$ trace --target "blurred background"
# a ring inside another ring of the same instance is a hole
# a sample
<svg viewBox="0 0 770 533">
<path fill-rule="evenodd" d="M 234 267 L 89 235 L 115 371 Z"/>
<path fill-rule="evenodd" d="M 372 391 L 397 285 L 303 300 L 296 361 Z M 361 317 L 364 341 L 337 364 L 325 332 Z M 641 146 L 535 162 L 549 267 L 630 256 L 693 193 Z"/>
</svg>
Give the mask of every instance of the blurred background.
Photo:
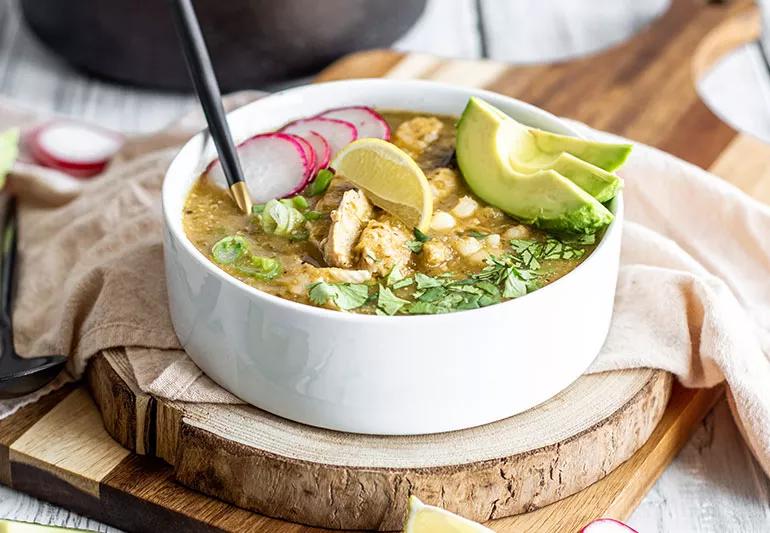
<svg viewBox="0 0 770 533">
<path fill-rule="evenodd" d="M 273 90 L 305 82 L 335 58 L 358 49 L 385 47 L 470 59 L 485 58 L 514 63 L 552 62 L 594 53 L 627 40 L 668 9 L 667 0 L 200 0 L 196 4 L 223 87 L 230 89 L 248 88 Z M 175 36 L 161 0 L 0 0 L 0 99 L 9 99 L 41 111 L 70 115 L 129 133 L 147 132 L 160 128 L 196 103 L 184 89 L 188 81 Z M 724 531 L 727 524 L 758 524 L 766 524 L 770 511 L 770 485 L 742 443 L 723 400 L 702 424 L 691 441 L 643 501 L 629 523 L 640 531 L 659 531 L 663 522 L 669 531 Z M 770 76 L 759 43 L 748 43 L 728 54 L 698 82 L 698 90 L 709 107 L 730 125 L 770 142 Z M 0 487 L 0 516 L 113 531 L 106 526 Z"/>
<path fill-rule="evenodd" d="M 230 0 L 226 2 L 198 1 L 198 12 L 224 89 L 252 88 L 275 89 L 303 82 L 337 57 L 354 50 L 392 45 L 396 48 L 462 58 L 487 58 L 516 63 L 553 62 L 596 52 L 626 40 L 667 9 L 668 0 L 396 0 L 284 0 L 275 3 L 262 0 Z M 189 106 L 194 99 L 180 91 L 188 82 L 164 2 L 144 0 L 0 0 L 0 95 L 43 110 L 75 115 L 121 131 L 142 132 L 158 129 Z M 757 43 L 742 47 L 727 56 L 699 82 L 699 90 L 710 108 L 732 125 L 770 142 L 770 86 L 767 68 Z"/>
</svg>

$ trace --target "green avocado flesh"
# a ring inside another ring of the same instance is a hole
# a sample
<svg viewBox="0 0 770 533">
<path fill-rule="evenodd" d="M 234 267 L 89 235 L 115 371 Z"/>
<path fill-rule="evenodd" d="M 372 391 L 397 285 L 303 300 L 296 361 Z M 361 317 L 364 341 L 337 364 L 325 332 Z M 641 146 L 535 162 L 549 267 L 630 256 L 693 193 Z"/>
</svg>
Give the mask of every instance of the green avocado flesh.
<svg viewBox="0 0 770 533">
<path fill-rule="evenodd" d="M 626 161 L 632 149 L 632 144 L 608 143 L 593 141 L 561 135 L 536 129 L 529 129 L 530 133 L 534 136 L 537 148 L 544 153 L 557 153 L 566 152 L 592 165 L 609 172 L 616 170 Z"/>
<path fill-rule="evenodd" d="M 550 148 L 559 143 L 557 137 L 570 141 L 563 144 L 571 150 L 543 151 L 535 140 L 541 132 L 526 127 L 480 99 L 473 97 L 469 101 L 458 124 L 456 153 L 459 166 L 468 185 L 482 199 L 520 220 L 546 229 L 583 233 L 593 233 L 610 223 L 614 216 L 601 204 L 614 197 L 621 183 L 617 176 L 598 166 L 581 159 L 572 151 L 591 154 L 599 162 L 602 150 L 591 146 L 593 142 L 563 136 L 549 137 Z M 593 143 L 608 147 L 608 151 L 618 152 L 615 145 L 604 143 Z"/>
</svg>

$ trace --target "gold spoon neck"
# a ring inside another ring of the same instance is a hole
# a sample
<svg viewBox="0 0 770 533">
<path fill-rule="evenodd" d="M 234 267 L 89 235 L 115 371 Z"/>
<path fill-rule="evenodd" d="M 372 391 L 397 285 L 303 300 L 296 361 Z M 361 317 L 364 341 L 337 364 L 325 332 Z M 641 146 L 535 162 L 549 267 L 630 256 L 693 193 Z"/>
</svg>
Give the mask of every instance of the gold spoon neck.
<svg viewBox="0 0 770 533">
<path fill-rule="evenodd" d="M 239 208 L 246 214 L 250 214 L 252 207 L 252 201 L 250 197 L 248 189 L 245 182 L 237 182 L 230 187 L 230 192 L 232 197 Z"/>
</svg>

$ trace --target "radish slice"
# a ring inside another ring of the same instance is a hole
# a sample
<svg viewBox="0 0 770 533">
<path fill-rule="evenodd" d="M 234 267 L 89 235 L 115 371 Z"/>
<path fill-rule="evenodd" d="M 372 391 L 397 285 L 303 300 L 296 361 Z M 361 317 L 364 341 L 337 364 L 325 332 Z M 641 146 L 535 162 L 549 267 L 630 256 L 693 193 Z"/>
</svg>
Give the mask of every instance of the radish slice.
<svg viewBox="0 0 770 533">
<path fill-rule="evenodd" d="M 331 150 L 328 143 L 324 137 L 313 131 L 310 131 L 304 138 L 314 149 L 317 159 L 317 163 L 318 169 L 326 168 L 329 165 L 331 157 Z"/>
<path fill-rule="evenodd" d="M 377 138 L 389 140 L 391 135 L 391 131 L 389 126 L 382 116 L 373 109 L 366 106 L 352 106 L 332 109 L 324 112 L 317 116 L 324 118 L 329 118 L 347 121 L 355 125 L 358 131 L 358 138 Z"/>
<path fill-rule="evenodd" d="M 254 136 L 240 144 L 237 148 L 243 172 L 252 200 L 256 203 L 264 203 L 271 199 L 288 197 L 296 194 L 304 188 L 310 179 L 311 162 L 307 158 L 303 146 L 294 136 L 282 133 L 268 133 Z M 228 190 L 227 180 L 218 158 L 209 165 L 207 176 L 213 183 Z"/>
<path fill-rule="evenodd" d="M 286 133 L 297 135 L 304 137 L 310 132 L 314 132 L 323 137 L 327 142 L 331 151 L 330 157 L 333 158 L 336 153 L 344 147 L 358 138 L 358 133 L 356 128 L 351 122 L 336 119 L 324 118 L 315 117 L 317 118 L 303 119 L 292 122 L 283 127 L 280 131 Z"/>
<path fill-rule="evenodd" d="M 314 149 L 308 141 L 302 137 L 295 135 L 291 135 L 294 139 L 298 141 L 302 147 L 305 153 L 305 155 L 308 161 L 308 177 L 311 178 L 315 175 L 319 168 L 316 154 Z"/>
<path fill-rule="evenodd" d="M 593 521 L 585 526 L 580 533 L 638 533 L 634 529 L 619 521 L 608 518 L 602 518 Z"/>
<path fill-rule="evenodd" d="M 42 125 L 29 133 L 25 140 L 31 156 L 40 164 L 80 177 L 87 177 L 100 173 L 123 145 L 124 139 L 118 134 L 96 126 L 71 120 L 57 120 Z"/>
</svg>

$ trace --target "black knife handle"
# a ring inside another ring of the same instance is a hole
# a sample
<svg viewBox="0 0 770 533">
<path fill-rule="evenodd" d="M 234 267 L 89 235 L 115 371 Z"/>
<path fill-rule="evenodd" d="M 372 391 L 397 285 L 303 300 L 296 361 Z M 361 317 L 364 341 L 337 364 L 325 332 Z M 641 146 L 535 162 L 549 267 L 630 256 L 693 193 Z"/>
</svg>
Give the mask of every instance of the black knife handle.
<svg viewBox="0 0 770 533">
<path fill-rule="evenodd" d="M 2 251 L 0 269 L 0 328 L 11 328 L 12 307 L 15 273 L 15 266 L 17 257 L 17 234 L 18 230 L 16 201 L 15 197 L 9 197 L 6 202 L 5 208 L 2 219 L 2 226 L 0 226 L 0 234 L 2 238 Z"/>
</svg>

